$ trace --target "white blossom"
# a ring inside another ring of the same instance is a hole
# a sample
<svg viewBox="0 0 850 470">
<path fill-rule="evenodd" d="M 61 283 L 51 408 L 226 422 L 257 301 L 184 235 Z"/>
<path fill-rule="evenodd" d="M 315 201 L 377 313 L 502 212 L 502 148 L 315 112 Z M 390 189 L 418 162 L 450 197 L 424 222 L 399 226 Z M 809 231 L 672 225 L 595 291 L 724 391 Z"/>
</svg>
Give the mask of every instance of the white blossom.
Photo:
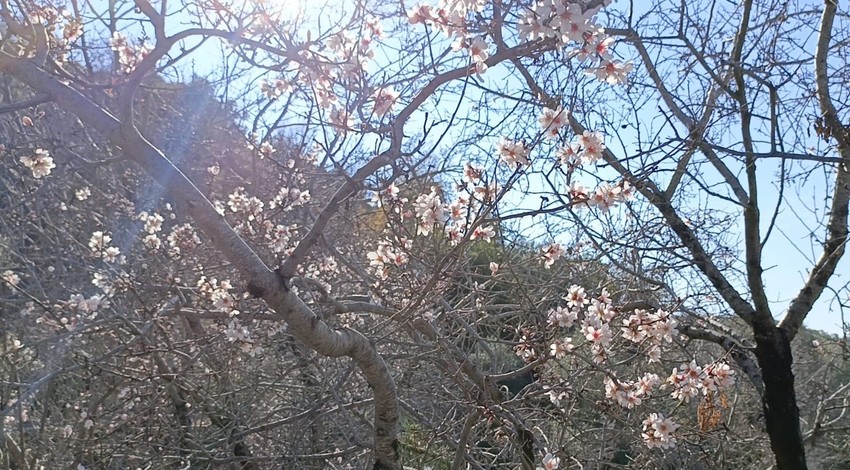
<svg viewBox="0 0 850 470">
<path fill-rule="evenodd" d="M 40 148 L 36 148 L 32 156 L 25 156 L 20 158 L 20 160 L 25 166 L 31 170 L 34 178 L 39 179 L 50 174 L 52 169 L 56 167 L 48 151 Z"/>
</svg>

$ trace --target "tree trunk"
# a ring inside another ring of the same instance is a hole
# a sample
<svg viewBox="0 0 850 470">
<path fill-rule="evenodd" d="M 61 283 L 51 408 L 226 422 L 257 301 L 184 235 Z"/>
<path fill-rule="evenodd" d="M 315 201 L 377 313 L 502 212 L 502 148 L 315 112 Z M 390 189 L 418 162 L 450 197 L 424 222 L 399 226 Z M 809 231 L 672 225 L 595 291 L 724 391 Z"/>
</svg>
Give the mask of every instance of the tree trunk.
<svg viewBox="0 0 850 470">
<path fill-rule="evenodd" d="M 785 330 L 774 327 L 765 330 L 757 327 L 755 333 L 757 359 L 763 375 L 765 392 L 762 400 L 767 429 L 778 470 L 794 470 L 807 469 L 804 447 L 799 419 L 799 410 L 797 405 L 792 367 L 793 359 L 789 340 Z"/>
</svg>

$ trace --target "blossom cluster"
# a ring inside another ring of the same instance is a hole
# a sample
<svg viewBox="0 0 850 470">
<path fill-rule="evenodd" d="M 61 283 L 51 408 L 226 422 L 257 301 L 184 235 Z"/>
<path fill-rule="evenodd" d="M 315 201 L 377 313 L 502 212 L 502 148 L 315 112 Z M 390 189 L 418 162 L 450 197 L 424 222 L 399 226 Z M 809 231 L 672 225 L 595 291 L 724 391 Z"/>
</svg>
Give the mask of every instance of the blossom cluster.
<svg viewBox="0 0 850 470">
<path fill-rule="evenodd" d="M 308 203 L 312 197 L 309 190 L 303 190 L 296 186 L 282 186 L 278 191 L 267 203 L 257 197 L 249 195 L 244 187 L 237 187 L 229 194 L 226 201 L 214 201 L 213 203 L 220 215 L 224 216 L 231 214 L 238 216 L 233 227 L 248 236 L 262 236 L 273 253 L 287 256 L 294 248 L 291 242 L 296 235 L 299 228 L 299 224 L 276 224 L 272 221 L 278 215 L 292 210 Z M 303 181 L 294 167 L 294 161 L 290 160 L 289 165 L 293 179 L 289 182 L 300 185 Z"/>
<path fill-rule="evenodd" d="M 120 255 L 120 249 L 117 247 L 109 245 L 112 240 L 111 236 L 101 231 L 94 231 L 91 236 L 88 245 L 94 255 L 101 257 L 105 261 L 109 263 L 114 263 L 116 262 L 123 263 L 124 257 Z"/>
<path fill-rule="evenodd" d="M 649 312 L 642 309 L 636 309 L 630 316 L 622 320 L 623 325 L 620 329 L 623 338 L 634 343 L 641 344 L 647 347 L 646 353 L 651 363 L 660 361 L 661 347 L 662 343 L 671 343 L 677 331 L 675 327 L 679 324 L 670 312 L 660 309 L 654 312 Z"/>
<path fill-rule="evenodd" d="M 340 272 L 339 265 L 335 258 L 332 256 L 327 256 L 319 260 L 311 263 L 304 269 L 305 275 L 314 278 L 319 278 L 323 275 L 332 275 Z M 331 286 L 325 286 L 327 291 L 331 290 Z"/>
<path fill-rule="evenodd" d="M 559 259 L 561 258 L 564 253 L 564 248 L 560 244 L 556 243 L 552 243 L 542 249 L 543 253 L 542 257 L 543 259 L 543 264 L 546 269 L 550 269 L 553 264 Z"/>
<path fill-rule="evenodd" d="M 524 143 L 520 142 L 516 142 L 503 137 L 499 141 L 497 144 L 497 151 L 502 161 L 510 167 L 513 168 L 518 168 L 522 166 L 526 166 L 530 164 L 529 158 L 530 148 L 526 147 Z"/>
<path fill-rule="evenodd" d="M 73 294 L 65 304 L 65 307 L 73 313 L 80 314 L 86 314 L 88 320 L 94 319 L 97 315 L 98 310 L 109 307 L 110 303 L 108 299 L 101 295 L 93 295 L 87 298 L 79 294 Z"/>
<path fill-rule="evenodd" d="M 268 241 L 269 246 L 274 253 L 282 253 L 287 256 L 295 248 L 289 245 L 298 228 L 297 224 L 286 225 L 278 224 L 274 225 L 272 222 L 267 220 L 263 223 L 267 224 L 265 237 Z"/>
<path fill-rule="evenodd" d="M 139 214 L 138 219 L 144 223 L 143 229 L 146 234 L 143 239 L 143 243 L 149 250 L 156 250 L 161 247 L 162 243 L 157 234 L 162 231 L 162 224 L 165 220 L 160 214 L 156 213 L 149 214 L 148 212 L 144 211 Z"/>
<path fill-rule="evenodd" d="M 54 162 L 48 151 L 40 148 L 34 150 L 33 155 L 21 157 L 20 160 L 27 168 L 31 170 L 34 178 L 39 179 L 50 174 L 52 169 L 56 167 Z"/>
<path fill-rule="evenodd" d="M 471 13 L 481 12 L 486 5 L 487 0 L 441 0 L 436 7 L 422 3 L 417 5 L 407 13 L 409 23 L 413 25 L 422 23 L 436 29 L 448 37 L 456 37 L 451 47 L 454 51 L 464 50 L 468 52 L 476 73 L 480 74 L 485 72 L 488 67 L 486 61 L 490 57 L 489 47 L 484 36 L 473 36 L 468 33 L 466 26 L 466 16 Z"/>
<path fill-rule="evenodd" d="M 601 212 L 606 212 L 619 204 L 634 199 L 634 189 L 628 181 L 623 180 L 617 184 L 613 185 L 606 183 L 602 183 L 591 192 L 578 183 L 571 186 L 569 192 L 570 198 L 573 204 L 578 207 L 586 206 L 590 208 L 598 208 Z"/>
<path fill-rule="evenodd" d="M 485 242 L 490 243 L 496 235 L 495 229 L 490 225 L 477 225 L 473 230 L 470 237 L 471 240 L 481 240 Z M 458 243 L 458 236 L 451 238 L 454 243 Z"/>
<path fill-rule="evenodd" d="M 228 206 L 233 213 L 242 214 L 246 217 L 248 221 L 252 221 L 262 213 L 265 204 L 257 197 L 247 195 L 244 187 L 237 187 L 228 197 Z"/>
<path fill-rule="evenodd" d="M 83 27 L 80 20 L 71 15 L 66 9 L 59 9 L 49 6 L 40 6 L 36 4 L 29 4 L 27 8 L 31 8 L 28 15 L 28 20 L 33 26 L 38 25 L 44 27 L 51 52 L 54 58 L 59 62 L 63 62 L 67 61 L 69 46 L 83 35 Z"/>
<path fill-rule="evenodd" d="M 333 89 L 334 81 L 338 79 L 336 71 L 320 67 L 314 67 L 316 68 L 306 69 L 304 73 L 298 75 L 297 82 L 306 88 L 312 90 L 313 96 L 316 103 L 320 108 L 325 109 L 331 108 L 339 103 L 339 99 Z"/>
<path fill-rule="evenodd" d="M 286 93 L 292 92 L 293 88 L 291 83 L 287 80 L 279 79 L 270 80 L 263 79 L 260 83 L 260 89 L 262 93 L 266 95 L 267 98 L 272 99 L 276 99 Z"/>
<path fill-rule="evenodd" d="M 613 40 L 605 34 L 604 29 L 595 23 L 594 16 L 598 9 L 582 10 L 582 6 L 578 3 L 561 0 L 543 0 L 537 2 L 534 7 L 525 11 L 518 24 L 519 35 L 527 40 L 554 39 L 562 46 L 568 44 L 575 44 L 568 54 L 591 64 L 586 73 L 611 84 L 624 83 L 634 66 L 631 62 L 622 62 L 613 58 L 610 52 L 610 46 Z"/>
<path fill-rule="evenodd" d="M 390 86 L 378 88 L 372 95 L 373 105 L 373 111 L 375 115 L 380 117 L 383 116 L 391 111 L 397 99 L 401 95 Z"/>
<path fill-rule="evenodd" d="M 467 35 L 466 16 L 471 13 L 482 12 L 488 0 L 442 0 L 435 6 L 423 3 L 418 4 L 407 13 L 409 23 L 414 25 L 422 23 L 432 27 L 449 37 L 463 37 Z"/>
<path fill-rule="evenodd" d="M 19 407 L 17 398 L 10 398 L 6 403 L 4 411 L 15 407 L 15 413 L 3 413 L 3 425 L 11 427 L 17 423 L 21 423 L 29 421 L 29 407 L 22 404 Z"/>
<path fill-rule="evenodd" d="M 452 45 L 452 49 L 455 51 L 466 50 L 470 54 L 470 58 L 475 68 L 476 73 L 481 74 L 487 70 L 488 66 L 486 60 L 490 57 L 489 48 L 484 38 L 480 37 L 469 38 L 467 37 L 459 37 Z"/>
<path fill-rule="evenodd" d="M 362 69 L 362 63 L 366 59 L 374 59 L 374 51 L 370 49 L 372 42 L 376 39 L 380 40 L 386 38 L 383 27 L 379 18 L 371 16 L 364 18 L 363 28 L 354 35 L 348 31 L 341 31 L 329 38 L 326 44 L 335 54 L 336 58 L 348 62 L 343 64 L 343 68 L 358 68 Z M 352 70 L 352 72 L 359 72 L 359 70 Z M 356 61 L 362 62 L 357 65 Z"/>
<path fill-rule="evenodd" d="M 409 202 L 408 198 L 400 196 L 400 190 L 397 185 L 391 183 L 383 190 L 371 193 L 371 202 L 378 207 L 391 207 L 392 211 L 403 217 L 402 208 Z"/>
<path fill-rule="evenodd" d="M 362 27 L 356 31 L 341 30 L 329 36 L 323 43 L 317 44 L 319 51 L 307 48 L 299 50 L 297 63 L 277 78 L 260 80 L 259 90 L 267 99 L 274 100 L 287 93 L 291 93 L 297 88 L 309 96 L 320 109 L 329 111 L 330 122 L 337 128 L 345 131 L 354 128 L 353 114 L 342 105 L 335 86 L 345 87 L 352 83 L 361 83 L 367 79 L 366 69 L 369 61 L 374 60 L 375 52 L 371 49 L 373 42 L 386 38 L 380 18 L 368 17 L 364 19 Z M 391 87 L 376 86 L 371 96 L 372 109 L 375 116 L 381 117 L 390 112 L 400 94 Z"/>
<path fill-rule="evenodd" d="M 559 148 L 556 154 L 560 162 L 565 165 L 572 166 L 579 166 L 583 163 L 593 163 L 599 160 L 606 149 L 604 142 L 604 136 L 601 132 L 595 131 L 584 131 L 582 135 L 576 136 L 572 142 Z"/>
<path fill-rule="evenodd" d="M 467 190 L 469 194 L 460 194 L 453 201 L 445 203 L 442 189 L 434 185 L 427 193 L 419 194 L 412 203 L 412 207 L 408 207 L 409 199 L 401 196 L 399 188 L 394 184 L 390 184 L 383 190 L 371 193 L 371 201 L 377 206 L 383 208 L 385 213 L 399 223 L 403 222 L 411 217 L 415 217 L 417 235 L 427 236 L 434 232 L 435 227 L 441 227 L 443 233 L 452 245 L 456 245 L 468 236 L 469 240 L 479 240 L 490 243 L 496 235 L 496 228 L 476 218 L 478 204 L 482 202 L 491 202 L 497 188 L 493 186 L 477 186 L 484 172 L 468 163 L 464 175 L 464 183 L 459 189 Z M 402 238 L 404 245 L 401 252 L 394 250 L 388 242 L 382 242 L 376 250 L 367 254 L 371 265 L 381 272 L 382 277 L 386 275 L 388 266 L 394 264 L 399 266 L 407 262 L 406 255 L 401 258 L 401 253 L 409 248 L 410 239 Z M 399 259 L 404 259 L 403 263 L 399 264 Z"/>
<path fill-rule="evenodd" d="M 169 251 L 169 255 L 175 258 L 188 251 L 190 251 L 197 247 L 201 242 L 194 227 L 190 223 L 186 223 L 174 227 L 168 236 L 167 240 Z"/>
<path fill-rule="evenodd" d="M 238 344 L 239 347 L 242 352 L 252 357 L 263 353 L 264 349 L 260 346 L 256 345 L 254 340 L 251 335 L 250 330 L 237 318 L 232 318 L 228 323 L 224 331 L 225 338 L 230 342 Z"/>
<path fill-rule="evenodd" d="M 605 378 L 605 387 L 606 397 L 616 402 L 621 406 L 630 409 L 635 407 L 641 405 L 643 399 L 650 396 L 654 387 L 659 385 L 661 381 L 658 375 L 651 373 L 646 373 L 637 382 L 621 380 L 616 380 L 612 375 Z"/>
<path fill-rule="evenodd" d="M 410 239 L 402 238 L 399 242 L 400 247 L 396 247 L 396 244 L 391 241 L 387 240 L 379 242 L 375 251 L 367 253 L 367 257 L 370 262 L 370 266 L 376 269 L 382 280 L 386 280 L 389 275 L 389 267 L 393 265 L 396 266 L 403 266 L 410 260 L 407 252 L 412 246 Z"/>
<path fill-rule="evenodd" d="M 581 333 L 590 346 L 595 361 L 601 364 L 606 363 L 608 354 L 606 350 L 611 347 L 614 336 L 614 332 L 611 327 L 611 322 L 618 312 L 613 306 L 605 288 L 599 297 L 590 299 L 583 287 L 573 284 L 562 299 L 567 306 L 560 305 L 552 308 L 548 311 L 547 320 L 548 325 L 555 330 L 570 329 L 581 319 Z M 574 348 L 572 338 L 554 339 L 549 346 L 550 355 L 558 359 L 563 357 Z M 524 342 L 517 346 L 517 354 L 527 360 L 532 359 L 538 355 L 532 346 Z"/>
<path fill-rule="evenodd" d="M 7 270 L 0 274 L 0 278 L 11 286 L 16 287 L 20 282 L 20 276 L 11 270 Z"/>
<path fill-rule="evenodd" d="M 344 108 L 335 108 L 331 110 L 329 117 L 329 123 L 338 130 L 344 133 L 355 128 L 356 122 L 353 114 Z"/>
<path fill-rule="evenodd" d="M 667 381 L 673 387 L 671 397 L 688 402 L 694 397 L 701 393 L 704 395 L 734 385 L 734 372 L 727 363 L 717 362 L 701 367 L 693 359 L 690 363 L 684 364 L 673 370 Z"/>
<path fill-rule="evenodd" d="M 430 193 L 418 195 L 414 203 L 414 210 L 419 222 L 417 226 L 417 234 L 428 236 L 435 224 L 442 224 L 447 218 L 446 210 L 437 187 L 432 187 Z"/>
<path fill-rule="evenodd" d="M 640 346 L 650 363 L 660 361 L 662 346 L 672 343 L 677 334 L 678 322 L 671 312 L 661 309 L 653 311 L 637 309 L 630 313 L 622 313 L 612 306 L 608 293 L 604 289 L 599 297 L 591 298 L 582 286 L 572 285 L 562 298 L 563 304 L 549 309 L 547 322 L 552 331 L 545 336 L 551 339 L 549 343 L 549 355 L 556 360 L 562 359 L 573 353 L 574 349 L 584 345 L 575 344 L 571 336 L 562 336 L 561 332 L 577 326 L 592 354 L 592 358 L 596 363 L 604 366 L 607 362 L 609 353 L 614 346 L 615 332 L 619 330 L 621 338 Z M 667 379 L 663 380 L 656 374 L 647 372 L 635 381 L 620 379 L 611 371 L 607 371 L 604 383 L 606 397 L 624 408 L 632 409 L 640 405 L 658 389 L 670 394 L 671 398 L 686 402 L 701 393 L 708 396 L 734 384 L 734 372 L 727 363 L 720 361 L 699 367 L 695 360 L 675 368 Z M 677 441 L 674 433 L 679 426 L 670 419 L 654 412 L 644 421 L 642 436 L 648 447 L 672 448 Z M 526 333 L 516 348 L 518 355 L 528 362 L 538 358 L 533 348 L 533 342 Z M 551 387 L 549 393 L 550 400 L 558 407 L 565 394 Z"/>
<path fill-rule="evenodd" d="M 91 284 L 100 289 L 107 296 L 112 296 L 116 291 L 118 287 L 118 282 L 110 278 L 106 275 L 100 272 L 95 272 L 92 277 Z"/>
<path fill-rule="evenodd" d="M 91 195 L 92 194 L 91 189 L 87 186 L 86 186 L 75 191 L 75 195 L 76 199 L 80 201 L 84 201 L 88 199 Z"/>
<path fill-rule="evenodd" d="M 617 184 L 600 183 L 592 192 L 579 184 L 573 184 L 569 192 L 573 204 L 599 208 L 603 213 L 620 203 L 633 199 L 634 195 L 634 189 L 628 181 L 624 180 Z M 584 131 L 582 135 L 576 136 L 572 143 L 559 148 L 556 153 L 561 163 L 573 167 L 579 166 L 583 163 L 593 163 L 599 160 L 606 149 L 603 133 L 596 131 Z M 522 142 L 518 142 L 502 137 L 497 144 L 497 152 L 501 161 L 514 170 L 531 164 L 529 157 L 532 150 Z M 557 137 L 559 131 L 566 123 L 567 111 L 560 109 L 545 108 L 543 115 L 538 118 L 540 124 L 546 137 Z M 547 261 L 555 262 L 551 257 L 547 257 Z M 468 164 L 465 173 L 471 169 Z"/>
<path fill-rule="evenodd" d="M 230 293 L 232 286 L 229 280 L 223 280 L 219 282 L 216 278 L 208 279 L 204 276 L 201 276 L 197 283 L 198 293 L 200 297 L 211 302 L 214 308 L 232 316 L 238 315 L 240 313 L 236 308 L 235 300 Z"/>
<path fill-rule="evenodd" d="M 560 458 L 551 453 L 547 452 L 542 460 L 543 467 L 538 467 L 538 470 L 558 470 L 560 465 Z"/>
<path fill-rule="evenodd" d="M 261 159 L 270 157 L 276 150 L 269 141 L 264 141 L 260 146 L 259 151 Z"/>
<path fill-rule="evenodd" d="M 538 122 L 546 138 L 551 139 L 556 139 L 561 128 L 565 126 L 568 123 L 569 111 L 562 108 L 564 107 L 558 107 L 554 109 L 549 107 L 545 107 L 542 114 L 538 119 Z"/>
<path fill-rule="evenodd" d="M 677 441 L 674 433 L 680 426 L 669 418 L 665 418 L 661 413 L 651 413 L 643 422 L 643 429 L 642 436 L 648 448 L 670 448 L 674 447 Z"/>
<path fill-rule="evenodd" d="M 131 73 L 144 58 L 153 51 L 153 46 L 146 43 L 141 44 L 137 46 L 132 45 L 126 36 L 116 31 L 113 35 L 110 41 L 110 48 L 117 53 L 119 66 L 120 65 L 124 73 Z"/>
</svg>

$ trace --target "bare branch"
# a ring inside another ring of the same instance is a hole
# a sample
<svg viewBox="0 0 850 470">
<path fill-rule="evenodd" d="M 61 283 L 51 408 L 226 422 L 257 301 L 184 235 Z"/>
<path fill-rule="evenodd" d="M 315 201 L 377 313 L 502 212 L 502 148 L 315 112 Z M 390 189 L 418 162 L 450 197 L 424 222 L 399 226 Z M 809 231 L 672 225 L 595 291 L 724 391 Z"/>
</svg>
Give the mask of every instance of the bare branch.
<svg viewBox="0 0 850 470">
<path fill-rule="evenodd" d="M 779 326 L 787 332 L 790 339 L 795 336 L 814 303 L 819 298 L 845 252 L 848 235 L 848 211 L 850 199 L 850 134 L 841 121 L 833 104 L 829 89 L 829 76 L 827 59 L 837 5 L 834 0 L 825 0 L 825 7 L 823 12 L 815 57 L 815 64 L 817 95 L 825 123 L 832 131 L 842 161 L 836 165 L 836 172 L 826 236 L 821 256 L 811 271 L 804 286 L 791 303 L 785 316 Z"/>
</svg>

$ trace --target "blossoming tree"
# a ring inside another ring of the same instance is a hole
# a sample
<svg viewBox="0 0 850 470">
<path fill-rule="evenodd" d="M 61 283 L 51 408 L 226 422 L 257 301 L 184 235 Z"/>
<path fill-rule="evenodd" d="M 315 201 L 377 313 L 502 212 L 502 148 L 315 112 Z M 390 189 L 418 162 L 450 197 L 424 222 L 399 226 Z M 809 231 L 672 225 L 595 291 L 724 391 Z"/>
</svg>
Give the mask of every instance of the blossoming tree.
<svg viewBox="0 0 850 470">
<path fill-rule="evenodd" d="M 829 0 L 816 8 L 751 0 L 737 6 L 609 5 L 603 1 L 442 0 L 438 3 L 358 2 L 331 14 L 264 0 L 136 0 L 98 5 L 70 1 L 65 10 L 41 1 L 1 2 L 0 69 L 7 91 L 3 176 L 25 203 L 3 202 L 11 227 L 2 279 L 18 313 L 3 346 L 10 356 L 1 437 L 10 467 L 71 466 L 82 468 L 240 465 L 394 469 L 408 466 L 550 469 L 571 464 L 709 465 L 728 450 L 724 428 L 759 435 L 730 404 L 730 396 L 752 394 L 763 415 L 772 455 L 778 469 L 806 468 L 805 443 L 843 425 L 843 407 L 825 408 L 847 396 L 846 385 L 821 398 L 812 428 L 801 430 L 790 345 L 819 296 L 832 285 L 847 239 L 850 157 L 842 84 L 846 33 L 837 4 Z M 823 173 L 830 196 L 816 214 L 819 256 L 781 321 L 775 322 L 763 278 L 763 251 L 783 209 L 793 210 L 784 188 L 816 172 Z M 772 220 L 763 222 L 758 162 L 781 160 Z M 180 75 L 220 57 L 195 95 L 174 95 Z M 794 49 L 802 30 L 815 35 L 813 55 Z M 63 405 L 52 393 L 58 386 L 81 396 Z M 723 464 L 740 466 L 752 449 L 740 449 Z M 820 143 L 805 135 L 813 114 Z M 59 272 L 69 276 L 53 289 L 46 281 Z M 748 330 L 719 315 L 728 309 Z M 52 194 L 47 211 L 38 194 Z M 33 439 L 48 450 L 33 452 Z"/>
</svg>

